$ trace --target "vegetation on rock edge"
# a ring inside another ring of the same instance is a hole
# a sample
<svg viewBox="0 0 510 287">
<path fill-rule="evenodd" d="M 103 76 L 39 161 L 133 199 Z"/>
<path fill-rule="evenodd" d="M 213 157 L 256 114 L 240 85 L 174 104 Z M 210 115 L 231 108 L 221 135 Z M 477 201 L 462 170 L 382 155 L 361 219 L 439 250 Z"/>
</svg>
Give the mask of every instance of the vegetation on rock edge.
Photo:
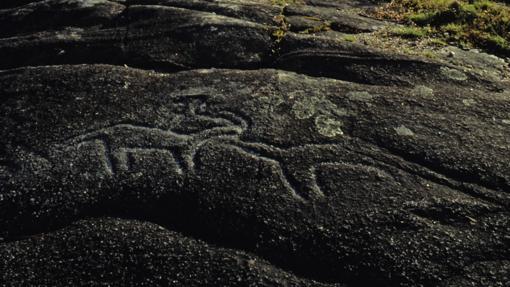
<svg viewBox="0 0 510 287">
<path fill-rule="evenodd" d="M 395 29 L 394 33 L 400 36 L 414 38 L 433 37 L 440 41 L 468 48 L 480 48 L 504 56 L 510 56 L 510 6 L 487 0 L 393 0 L 375 11 L 377 18 L 390 19 L 411 26 Z"/>
</svg>

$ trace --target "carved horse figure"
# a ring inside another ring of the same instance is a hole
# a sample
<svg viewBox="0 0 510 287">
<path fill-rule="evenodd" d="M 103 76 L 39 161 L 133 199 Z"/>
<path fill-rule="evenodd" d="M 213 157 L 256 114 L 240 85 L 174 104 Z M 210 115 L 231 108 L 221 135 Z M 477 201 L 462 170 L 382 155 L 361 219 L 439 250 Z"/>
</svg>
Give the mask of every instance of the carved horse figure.
<svg viewBox="0 0 510 287">
<path fill-rule="evenodd" d="M 128 123 L 120 123 L 71 138 L 65 144 L 69 146 L 80 146 L 89 143 L 101 145 L 104 152 L 103 159 L 108 173 L 112 175 L 122 171 L 129 171 L 130 162 L 130 155 L 142 152 L 156 152 L 170 154 L 175 161 L 177 174 L 188 174 L 194 172 L 194 163 L 197 150 L 206 143 L 214 141 L 233 147 L 244 154 L 267 162 L 276 167 L 276 171 L 282 183 L 291 196 L 301 201 L 324 196 L 316 182 L 315 173 L 315 168 L 323 163 L 330 163 L 342 155 L 334 145 L 307 145 L 299 147 L 283 148 L 260 142 L 247 142 L 240 137 L 248 128 L 248 121 L 233 112 L 223 111 L 210 115 L 205 112 L 207 97 L 203 96 L 188 97 L 184 102 L 185 109 L 183 113 L 187 120 L 191 119 L 203 124 L 204 129 L 194 132 L 179 132 L 169 129 L 164 129 L 144 124 Z M 303 170 L 291 169 L 291 162 L 298 163 L 301 168 L 308 167 Z M 309 149 L 323 149 L 321 151 L 310 154 Z M 306 154 L 307 163 L 300 159 L 300 155 Z"/>
<path fill-rule="evenodd" d="M 203 97 L 185 97 L 184 103 L 177 103 L 181 105 L 185 104 L 184 117 L 194 120 L 204 127 L 200 131 L 188 132 L 177 132 L 170 129 L 165 129 L 141 123 L 119 123 L 83 134 L 72 138 L 66 141 L 65 145 L 78 147 L 90 143 L 101 145 L 104 152 L 103 160 L 108 173 L 113 174 L 119 171 L 125 171 L 129 169 L 129 155 L 139 152 L 157 152 L 170 153 L 177 165 L 177 172 L 181 174 L 193 171 L 194 162 L 193 158 L 198 148 L 210 139 L 217 138 L 232 137 L 237 138 L 246 128 L 246 124 L 242 122 L 236 122 L 236 117 L 227 112 L 222 112 L 222 116 L 212 116 L 198 113 L 205 103 Z"/>
</svg>

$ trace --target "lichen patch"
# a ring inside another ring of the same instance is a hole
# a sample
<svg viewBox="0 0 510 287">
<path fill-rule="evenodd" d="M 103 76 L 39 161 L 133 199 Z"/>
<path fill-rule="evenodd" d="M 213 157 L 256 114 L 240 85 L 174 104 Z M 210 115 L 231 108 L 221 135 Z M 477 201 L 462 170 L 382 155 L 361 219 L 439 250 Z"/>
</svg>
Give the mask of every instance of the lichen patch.
<svg viewBox="0 0 510 287">
<path fill-rule="evenodd" d="M 446 77 L 452 80 L 461 81 L 465 81 L 469 78 L 468 77 L 465 73 L 458 70 L 447 67 L 441 67 L 440 69 L 442 74 Z"/>
<path fill-rule="evenodd" d="M 415 134 L 414 132 L 405 126 L 403 125 L 400 126 L 395 128 L 394 129 L 399 136 L 414 136 Z"/>
<path fill-rule="evenodd" d="M 369 101 L 375 98 L 376 96 L 366 91 L 352 91 L 348 93 L 347 92 L 347 97 L 352 100 L 355 101 L 361 101 L 366 102 L 364 101 Z"/>
<path fill-rule="evenodd" d="M 313 97 L 305 98 L 307 97 L 303 97 L 296 99 L 296 100 L 293 105 L 292 110 L 294 114 L 297 119 L 306 119 L 310 118 L 315 115 L 316 111 L 317 111 L 316 106 L 317 102 L 316 104 L 317 99 Z"/>
<path fill-rule="evenodd" d="M 333 137 L 344 134 L 342 130 L 343 123 L 331 117 L 322 115 L 315 118 L 315 125 L 318 132 L 322 135 L 328 137 Z"/>
<path fill-rule="evenodd" d="M 434 91 L 432 88 L 422 85 L 416 85 L 411 92 L 412 96 L 423 97 L 430 97 L 434 96 Z"/>
<path fill-rule="evenodd" d="M 476 104 L 476 101 L 473 99 L 463 99 L 462 102 L 464 105 L 470 107 L 468 106 L 472 106 Z"/>
</svg>

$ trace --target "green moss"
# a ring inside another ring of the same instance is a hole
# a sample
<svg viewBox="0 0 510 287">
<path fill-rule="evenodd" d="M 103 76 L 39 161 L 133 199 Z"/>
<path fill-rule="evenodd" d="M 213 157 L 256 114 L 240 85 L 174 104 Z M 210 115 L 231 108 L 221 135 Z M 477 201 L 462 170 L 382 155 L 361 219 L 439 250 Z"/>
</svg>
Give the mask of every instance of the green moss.
<svg viewBox="0 0 510 287">
<path fill-rule="evenodd" d="M 433 46 L 440 47 L 444 47 L 448 45 L 445 41 L 437 38 L 433 38 L 428 41 L 428 44 Z"/>
<path fill-rule="evenodd" d="M 418 13 L 410 15 L 409 14 L 409 19 L 415 23 L 419 24 L 420 25 L 425 25 L 430 24 L 430 23 L 434 18 L 436 14 L 434 13 L 429 12 L 425 13 Z"/>
<path fill-rule="evenodd" d="M 465 26 L 460 24 L 454 23 L 449 23 L 445 25 L 441 27 L 440 26 L 441 31 L 450 33 L 453 35 L 460 35 L 466 28 Z"/>
<path fill-rule="evenodd" d="M 351 42 L 355 42 L 357 39 L 355 35 L 345 35 L 344 37 L 343 35 L 343 40 L 346 41 Z"/>
<path fill-rule="evenodd" d="M 306 34 L 312 34 L 320 32 L 330 31 L 331 29 L 331 22 L 327 21 L 322 21 L 318 23 L 319 24 L 312 27 L 299 32 L 299 33 Z"/>
<path fill-rule="evenodd" d="M 485 44 L 493 49 L 498 50 L 505 51 L 509 51 L 510 49 L 510 42 L 506 39 L 498 35 L 487 35 L 481 37 L 485 42 Z"/>
<path fill-rule="evenodd" d="M 391 33 L 394 35 L 400 36 L 406 38 L 421 38 L 427 36 L 428 33 L 426 28 L 417 27 L 413 27 L 411 26 L 409 27 L 400 27 L 392 30 Z"/>
</svg>

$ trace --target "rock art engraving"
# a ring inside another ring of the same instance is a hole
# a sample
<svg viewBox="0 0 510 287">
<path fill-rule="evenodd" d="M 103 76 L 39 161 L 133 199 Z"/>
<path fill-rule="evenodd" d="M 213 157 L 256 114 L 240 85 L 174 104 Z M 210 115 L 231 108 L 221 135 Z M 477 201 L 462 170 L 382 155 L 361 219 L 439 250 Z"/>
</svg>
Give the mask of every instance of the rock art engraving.
<svg viewBox="0 0 510 287">
<path fill-rule="evenodd" d="M 243 130 L 237 126 L 228 126 L 211 128 L 195 133 L 186 134 L 138 124 L 117 124 L 112 126 L 99 129 L 95 131 L 78 136 L 65 143 L 68 145 L 76 145 L 79 147 L 84 144 L 93 141 L 101 145 L 104 152 L 104 159 L 105 165 L 109 173 L 114 174 L 120 171 L 127 171 L 129 168 L 129 154 L 136 154 L 140 152 L 155 152 L 170 153 L 174 158 L 178 168 L 177 172 L 181 174 L 184 172 L 192 172 L 194 164 L 193 159 L 195 152 L 203 143 L 212 138 L 239 135 Z"/>
<path fill-rule="evenodd" d="M 242 139 L 242 135 L 250 126 L 250 120 L 236 112 L 223 110 L 214 113 L 207 110 L 208 102 L 208 96 L 198 95 L 180 97 L 176 104 L 182 121 L 195 121 L 203 124 L 204 128 L 200 130 L 191 132 L 181 131 L 182 127 L 173 129 L 165 129 L 143 123 L 120 123 L 105 127 L 70 138 L 63 145 L 69 147 L 75 147 L 79 148 L 84 145 L 94 144 L 101 155 L 104 168 L 108 174 L 112 176 L 132 170 L 133 156 L 149 153 L 159 154 L 172 158 L 175 164 L 175 172 L 179 175 L 184 176 L 194 174 L 197 151 L 205 144 L 213 141 L 217 144 L 235 148 L 247 156 L 253 157 L 266 162 L 275 167 L 275 171 L 287 192 L 294 198 L 301 201 L 321 198 L 325 196 L 316 182 L 316 168 L 323 163 L 338 160 L 338 157 L 330 152 L 322 153 L 316 151 L 325 147 L 330 150 L 338 149 L 333 145 L 308 145 L 300 147 L 289 147 L 283 148 L 260 142 L 250 142 Z M 307 168 L 298 170 L 292 168 L 290 163 L 299 161 L 299 154 L 320 154 L 313 163 L 309 163 Z"/>
<path fill-rule="evenodd" d="M 325 165 L 341 165 L 343 156 L 342 150 L 337 144 L 313 144 L 298 146 L 279 147 L 271 144 L 255 141 L 248 141 L 241 136 L 247 131 L 251 124 L 251 119 L 237 111 L 210 109 L 208 100 L 212 97 L 201 95 L 188 95 L 179 98 L 176 102 L 177 115 L 188 129 L 187 123 L 195 121 L 202 124 L 200 130 L 188 131 L 184 128 L 177 125 L 175 129 L 165 129 L 141 123 L 121 123 L 95 130 L 72 138 L 66 141 L 64 145 L 78 147 L 93 143 L 102 156 L 103 167 L 110 176 L 131 171 L 135 155 L 149 154 L 153 153 L 173 159 L 175 165 L 174 172 L 180 176 L 187 176 L 195 174 L 196 152 L 207 143 L 211 142 L 217 145 L 233 148 L 246 156 L 258 159 L 271 165 L 287 193 L 295 199 L 304 202 L 327 197 L 317 182 L 317 169 Z M 325 121 L 329 132 L 341 133 L 341 123 Z M 395 129 L 399 135 L 410 136 L 410 131 L 400 127 Z M 309 158 L 304 161 L 303 155 Z"/>
<path fill-rule="evenodd" d="M 342 152 L 340 148 L 334 144 L 312 144 L 283 148 L 263 143 L 255 142 L 239 141 L 235 140 L 228 143 L 232 146 L 237 148 L 242 152 L 250 156 L 270 162 L 278 168 L 278 175 L 285 188 L 296 199 L 305 202 L 309 200 L 319 199 L 327 197 L 317 182 L 317 169 L 327 164 L 341 164 Z M 303 155 L 308 156 L 310 160 L 303 160 Z"/>
<path fill-rule="evenodd" d="M 143 123 L 120 123 L 94 130 L 68 139 L 63 145 L 74 148 L 92 144 L 96 145 L 96 153 L 100 154 L 104 170 L 111 176 L 132 171 L 136 155 L 153 154 L 174 160 L 174 172 L 180 176 L 191 176 L 195 174 L 195 167 L 197 151 L 206 144 L 210 143 L 235 149 L 245 156 L 255 158 L 271 165 L 286 192 L 293 198 L 302 202 L 320 199 L 329 196 L 321 188 L 317 181 L 317 175 L 318 169 L 326 165 L 341 165 L 344 157 L 341 147 L 336 144 L 313 144 L 281 147 L 257 141 L 248 141 L 241 136 L 251 127 L 251 119 L 240 112 L 223 108 L 210 108 L 212 96 L 199 94 L 181 95 L 175 100 L 174 112 L 177 120 L 173 128 L 162 128 Z M 342 134 L 341 123 L 332 118 L 325 119 L 323 132 L 330 136 Z M 394 129 L 400 136 L 410 136 L 415 134 L 404 127 L 399 127 Z M 193 122 L 198 126 L 190 127 Z M 304 160 L 303 154 L 308 158 Z"/>
<path fill-rule="evenodd" d="M 394 8 L 383 1 L 349 0 L 193 0 L 0 0 L 0 135 L 0 286 L 116 285 L 241 286 L 507 286 L 510 269 L 510 92 L 508 64 L 503 57 L 487 55 L 499 49 L 465 51 L 433 40 L 434 32 L 424 39 L 393 33 L 409 26 L 372 18 L 394 18 Z M 438 11 L 455 23 L 474 2 L 478 12 L 490 12 L 503 6 L 495 1 L 461 1 Z M 496 2 L 479 11 L 477 2 Z M 386 28 L 374 35 L 374 25 Z M 394 50 L 394 43 L 404 46 Z"/>
<path fill-rule="evenodd" d="M 76 145 L 78 148 L 83 145 L 91 143 L 98 145 L 102 155 L 103 166 L 110 175 L 130 171 L 133 156 L 142 153 L 158 153 L 170 155 L 174 159 L 176 166 L 175 172 L 180 175 L 193 174 L 195 165 L 195 156 L 198 149 L 206 143 L 215 140 L 221 145 L 234 147 L 243 153 L 269 163 L 276 167 L 276 172 L 286 190 L 296 199 L 305 200 L 311 197 L 324 196 L 315 182 L 314 166 L 298 174 L 294 171 L 289 170 L 282 155 L 289 152 L 284 149 L 278 148 L 265 144 L 242 141 L 239 136 L 243 131 L 242 127 L 236 125 L 214 128 L 191 134 L 183 134 L 157 128 L 131 124 L 119 124 L 100 129 L 74 138 L 66 142 L 67 145 Z"/>
</svg>

